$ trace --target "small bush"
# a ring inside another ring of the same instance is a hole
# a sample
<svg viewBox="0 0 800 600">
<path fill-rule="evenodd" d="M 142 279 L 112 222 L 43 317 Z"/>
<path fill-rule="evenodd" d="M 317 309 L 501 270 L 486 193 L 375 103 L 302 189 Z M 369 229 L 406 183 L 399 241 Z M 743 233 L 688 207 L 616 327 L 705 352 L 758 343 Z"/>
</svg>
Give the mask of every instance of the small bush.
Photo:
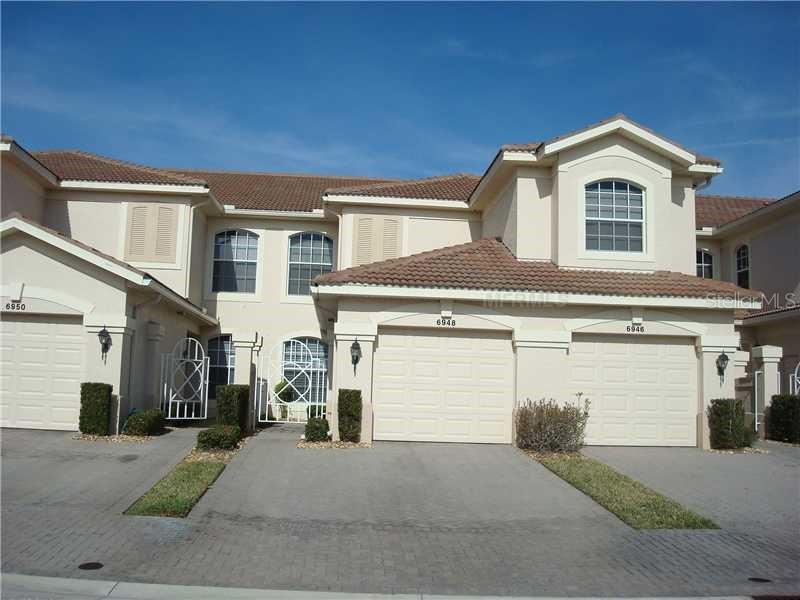
<svg viewBox="0 0 800 600">
<path fill-rule="evenodd" d="M 197 448 L 200 450 L 231 449 L 235 447 L 242 438 L 241 428 L 237 425 L 220 425 L 218 424 L 208 429 L 200 431 L 197 436 Z"/>
<path fill-rule="evenodd" d="M 711 447 L 715 449 L 735 449 L 750 446 L 756 434 L 745 422 L 744 406 L 741 400 L 730 398 L 721 399 L 713 399 L 707 410 Z"/>
<path fill-rule="evenodd" d="M 156 435 L 162 433 L 164 429 L 166 420 L 164 413 L 160 410 L 152 409 L 150 410 L 138 411 L 129 416 L 124 427 L 124 432 L 129 435 L 140 436 Z"/>
<path fill-rule="evenodd" d="M 319 442 L 328 440 L 329 432 L 329 426 L 328 421 L 324 418 L 312 418 L 307 421 L 305 429 L 305 440 L 309 442 Z"/>
<path fill-rule="evenodd" d="M 779 394 L 772 397 L 771 405 L 768 409 L 766 419 L 767 427 L 766 431 L 768 439 L 792 443 L 800 443 L 800 395 Z"/>
<path fill-rule="evenodd" d="M 339 436 L 341 440 L 356 443 L 360 442 L 361 423 L 362 413 L 362 396 L 360 390 L 348 389 L 340 389 L 338 395 L 338 414 Z"/>
<path fill-rule="evenodd" d="M 105 383 L 83 382 L 80 388 L 80 400 L 79 429 L 83 434 L 100 435 L 108 435 L 110 418 L 113 386 Z"/>
<path fill-rule="evenodd" d="M 559 404 L 553 400 L 533 402 L 529 399 L 517 408 L 515 418 L 517 444 L 519 448 L 542 452 L 577 452 L 583 444 L 585 428 L 589 417 L 589 404 L 588 399 L 583 408 L 576 404 Z"/>
<path fill-rule="evenodd" d="M 250 393 L 250 389 L 249 385 L 221 385 L 216 388 L 217 413 L 216 422 L 219 425 L 237 425 L 245 432 L 248 428 L 248 413 Z"/>
</svg>

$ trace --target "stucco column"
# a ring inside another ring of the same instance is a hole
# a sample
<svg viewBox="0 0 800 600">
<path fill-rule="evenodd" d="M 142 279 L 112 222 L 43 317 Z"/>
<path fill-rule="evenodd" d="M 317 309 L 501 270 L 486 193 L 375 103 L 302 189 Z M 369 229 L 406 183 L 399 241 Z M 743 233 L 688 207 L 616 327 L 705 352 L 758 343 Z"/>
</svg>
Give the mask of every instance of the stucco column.
<svg viewBox="0 0 800 600">
<path fill-rule="evenodd" d="M 87 315 L 84 319 L 84 326 L 86 341 L 86 365 L 83 381 L 108 383 L 113 386 L 112 393 L 119 399 L 112 408 L 111 427 L 114 432 L 118 433 L 122 421 L 126 418 L 130 404 L 129 392 L 130 376 L 134 339 L 134 323 L 126 317 L 112 319 L 108 318 L 95 319 Z M 102 354 L 98 334 L 104 327 L 111 336 L 111 346 L 106 354 Z"/>
<path fill-rule="evenodd" d="M 161 373 L 161 360 L 160 343 L 165 335 L 165 327 L 156 322 L 151 321 L 147 323 L 146 332 L 146 343 L 144 385 L 145 393 L 144 408 L 157 408 L 160 401 L 160 391 L 157 387 L 160 385 Z"/>
<path fill-rule="evenodd" d="M 567 377 L 569 344 L 571 336 L 570 332 L 562 331 L 536 331 L 514 330 L 512 343 L 515 353 L 516 386 L 515 391 L 514 414 L 512 421 L 512 444 L 516 439 L 515 422 L 516 406 L 528 400 L 552 399 L 562 402 L 569 399 L 564 397 L 563 388 Z"/>
<path fill-rule="evenodd" d="M 571 333 L 566 331 L 542 331 L 515 330 L 513 336 L 513 345 L 516 356 L 516 382 L 515 399 L 517 403 L 530 399 L 536 401 L 543 398 L 561 401 L 567 400 L 563 396 L 564 383 L 567 379 L 568 353 Z"/>
<path fill-rule="evenodd" d="M 233 332 L 231 338 L 235 358 L 234 373 L 234 384 L 245 385 L 250 385 L 250 391 L 248 405 L 252 409 L 254 403 L 255 385 L 255 369 L 254 353 L 259 344 L 259 338 L 257 333 L 251 332 Z M 248 422 L 252 420 L 250 414 Z M 216 402 L 213 409 L 216 411 Z"/>
<path fill-rule="evenodd" d="M 765 416 L 773 396 L 780 393 L 780 379 L 778 368 L 783 355 L 782 347 L 766 345 L 752 348 L 751 354 L 754 360 L 754 371 L 762 371 L 757 388 L 758 392 L 755 399 L 756 411 Z M 764 438 L 766 430 L 764 416 L 758 419 L 758 436 Z"/>
<path fill-rule="evenodd" d="M 362 414 L 361 441 L 371 442 L 373 433 L 372 387 L 373 361 L 377 337 L 377 326 L 363 323 L 356 324 L 336 323 L 334 330 L 334 364 L 335 376 L 333 394 L 328 398 L 327 412 L 333 440 L 339 440 L 338 423 L 338 389 L 359 389 L 362 395 Z M 352 364 L 350 348 L 355 341 L 358 341 L 362 355 L 357 365 Z"/>
<path fill-rule="evenodd" d="M 705 450 L 710 449 L 710 434 L 708 425 L 707 410 L 713 398 L 735 398 L 735 370 L 734 361 L 739 341 L 738 336 L 701 336 L 697 341 L 698 365 L 698 396 L 697 419 L 697 446 Z M 729 358 L 729 365 L 721 376 L 717 367 L 717 358 L 724 352 Z"/>
</svg>

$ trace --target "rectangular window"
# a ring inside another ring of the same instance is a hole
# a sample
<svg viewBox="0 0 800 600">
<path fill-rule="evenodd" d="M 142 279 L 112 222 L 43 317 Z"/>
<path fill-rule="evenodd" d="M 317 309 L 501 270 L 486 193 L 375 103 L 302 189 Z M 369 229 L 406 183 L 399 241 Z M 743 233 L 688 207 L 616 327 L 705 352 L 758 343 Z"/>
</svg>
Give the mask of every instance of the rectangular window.
<svg viewBox="0 0 800 600">
<path fill-rule="evenodd" d="M 644 202 L 644 194 L 643 190 L 626 182 L 614 181 L 602 181 L 585 186 L 585 227 L 586 231 L 585 246 L 587 250 L 631 252 L 643 252 Z"/>
</svg>

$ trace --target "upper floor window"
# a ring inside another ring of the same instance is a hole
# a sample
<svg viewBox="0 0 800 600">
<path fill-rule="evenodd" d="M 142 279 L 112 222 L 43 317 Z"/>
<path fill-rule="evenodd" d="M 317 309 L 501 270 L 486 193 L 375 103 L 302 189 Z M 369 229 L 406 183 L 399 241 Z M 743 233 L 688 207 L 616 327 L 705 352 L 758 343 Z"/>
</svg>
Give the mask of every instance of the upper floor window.
<svg viewBox="0 0 800 600">
<path fill-rule="evenodd" d="M 624 181 L 601 181 L 585 186 L 585 206 L 586 250 L 634 252 L 643 252 L 644 203 L 644 193 L 642 189 Z"/>
<path fill-rule="evenodd" d="M 333 241 L 323 233 L 315 232 L 303 232 L 290 236 L 289 241 L 288 278 L 288 295 L 308 295 L 310 291 L 310 283 L 316 276 L 331 272 L 333 267 Z"/>
<path fill-rule="evenodd" d="M 254 293 L 256 280 L 258 245 L 258 236 L 252 232 L 241 230 L 232 230 L 216 233 L 214 244 L 212 287 L 212 292 L 239 292 Z"/>
<path fill-rule="evenodd" d="M 222 336 L 211 338 L 208 343 L 209 365 L 209 398 L 216 398 L 216 386 L 231 384 L 234 382 L 235 361 L 235 353 L 230 335 L 222 335 Z"/>
<path fill-rule="evenodd" d="M 709 252 L 705 250 L 696 250 L 696 261 L 697 277 L 713 279 L 713 255 Z"/>
<path fill-rule="evenodd" d="M 748 288 L 750 287 L 749 247 L 746 245 L 742 245 L 737 248 L 735 257 L 736 263 L 736 282 L 739 287 Z"/>
</svg>

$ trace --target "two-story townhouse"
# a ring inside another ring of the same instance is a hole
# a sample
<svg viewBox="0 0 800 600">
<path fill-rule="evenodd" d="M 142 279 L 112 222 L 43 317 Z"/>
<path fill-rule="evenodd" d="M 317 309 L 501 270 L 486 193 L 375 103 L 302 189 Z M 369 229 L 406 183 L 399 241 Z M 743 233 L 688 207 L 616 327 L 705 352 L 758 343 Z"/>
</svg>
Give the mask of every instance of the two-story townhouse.
<svg viewBox="0 0 800 600">
<path fill-rule="evenodd" d="M 761 357 L 778 363 L 778 390 L 796 392 L 800 387 L 800 382 L 796 378 L 800 373 L 800 260 L 797 255 L 800 236 L 800 192 L 795 192 L 779 199 L 709 196 L 697 195 L 697 247 L 696 256 L 698 277 L 712 278 L 732 282 L 742 287 L 757 289 L 763 293 L 762 309 L 740 312 L 737 324 L 742 336 L 742 347 L 746 350 L 761 346 L 782 347 L 782 355 Z M 750 364 L 750 377 L 740 383 L 740 391 L 752 399 L 758 396 L 753 386 L 760 384 L 762 366 L 758 360 Z"/>
<path fill-rule="evenodd" d="M 128 164 L 83 153 L 28 153 L 11 140 L 3 140 L 3 216 L 2 231 L 4 346 L 13 358 L 3 360 L 3 425 L 74 428 L 74 414 L 58 422 L 46 416 L 57 385 L 64 383 L 76 408 L 75 381 L 110 380 L 125 398 L 121 410 L 153 405 L 165 381 L 157 363 L 181 335 L 198 336 L 209 358 L 209 382 L 253 383 L 255 412 L 260 420 L 303 420 L 312 411 L 327 411 L 336 434 L 336 392 L 342 388 L 360 388 L 364 401 L 363 433 L 366 439 L 510 443 L 513 408 L 517 401 L 547 397 L 570 402 L 580 393 L 591 402 L 587 442 L 595 444 L 707 446 L 704 411 L 711 398 L 734 395 L 734 369 L 725 365 L 740 346 L 734 310 L 760 308 L 759 294 L 724 281 L 695 277 L 695 190 L 723 171 L 718 161 L 696 154 L 620 115 L 548 142 L 502 146 L 482 176 L 456 175 L 412 181 L 158 169 Z M 65 339 L 56 326 L 68 319 L 83 332 L 72 351 L 82 356 L 70 382 L 43 373 L 58 371 Z M 105 354 L 92 338 L 101 322 L 114 341 Z M 115 312 L 100 303 L 116 294 L 138 297 L 117 302 Z M 126 347 L 143 348 L 139 363 L 124 353 Z M 281 379 L 290 381 L 289 394 L 274 392 Z M 179 214 L 166 218 L 163 206 L 181 206 Z M 114 218 L 99 217 L 118 203 Z M 166 253 L 175 272 L 162 268 Z M 110 266 L 127 269 L 125 279 Z"/>
</svg>

